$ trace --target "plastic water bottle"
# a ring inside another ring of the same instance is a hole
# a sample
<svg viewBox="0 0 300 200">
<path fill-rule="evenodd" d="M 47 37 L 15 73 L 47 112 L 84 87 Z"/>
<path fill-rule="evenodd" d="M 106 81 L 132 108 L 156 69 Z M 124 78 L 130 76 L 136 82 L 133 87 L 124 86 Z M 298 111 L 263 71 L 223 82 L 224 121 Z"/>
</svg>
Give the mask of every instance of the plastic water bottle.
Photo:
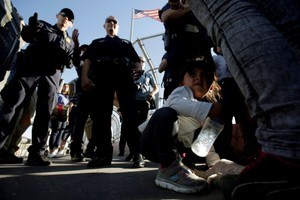
<svg viewBox="0 0 300 200">
<path fill-rule="evenodd" d="M 201 130 L 196 140 L 192 143 L 191 148 L 193 152 L 197 155 L 201 157 L 205 157 L 207 155 L 211 148 L 214 142 L 224 127 L 224 125 L 221 121 L 212 119 L 209 117 L 207 117 Z"/>
</svg>

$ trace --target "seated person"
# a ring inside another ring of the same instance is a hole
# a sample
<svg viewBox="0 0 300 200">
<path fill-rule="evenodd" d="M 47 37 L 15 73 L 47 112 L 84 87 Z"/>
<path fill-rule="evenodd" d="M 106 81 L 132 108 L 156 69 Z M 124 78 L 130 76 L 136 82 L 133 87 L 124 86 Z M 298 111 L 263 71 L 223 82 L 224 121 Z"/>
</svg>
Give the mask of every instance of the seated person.
<svg viewBox="0 0 300 200">
<path fill-rule="evenodd" d="M 208 185 L 205 179 L 198 177 L 182 160 L 180 146 L 183 145 L 186 149 L 190 149 L 193 140 L 197 137 L 196 133 L 202 126 L 207 117 L 221 119 L 221 106 L 217 101 L 217 93 L 214 87 L 214 67 L 205 60 L 195 60 L 187 63 L 181 74 L 181 85 L 174 90 L 160 109 L 156 110 L 150 119 L 144 130 L 139 130 L 143 132 L 141 140 L 141 148 L 143 156 L 151 161 L 160 163 L 160 165 L 155 182 L 159 187 L 166 188 L 182 193 L 194 193 L 203 191 Z M 178 129 L 174 128 L 174 122 L 178 121 Z M 216 160 L 219 160 L 218 155 Z"/>
</svg>

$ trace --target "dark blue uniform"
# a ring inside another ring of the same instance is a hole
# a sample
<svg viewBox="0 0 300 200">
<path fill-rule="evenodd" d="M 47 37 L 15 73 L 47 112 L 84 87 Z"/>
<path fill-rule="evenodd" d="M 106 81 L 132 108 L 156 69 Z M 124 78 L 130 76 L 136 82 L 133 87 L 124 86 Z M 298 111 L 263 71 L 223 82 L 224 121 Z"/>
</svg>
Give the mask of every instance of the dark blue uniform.
<svg viewBox="0 0 300 200">
<path fill-rule="evenodd" d="M 17 70 L 16 73 L 5 89 L 6 90 L 1 92 L 5 100 L 1 110 L 0 123 L 0 144 L 5 142 L 7 135 L 11 134 L 14 127 L 16 118 L 26 99 L 30 98 L 34 91 L 37 89 L 38 95 L 36 110 L 36 115 L 32 129 L 32 144 L 28 150 L 31 156 L 40 154 L 44 150 L 46 143 L 48 134 L 50 117 L 54 106 L 56 102 L 56 96 L 59 86 L 59 81 L 64 67 L 69 66 L 74 52 L 74 43 L 67 33 L 58 29 L 56 25 L 51 25 L 43 21 L 39 21 L 41 26 L 38 32 L 28 26 L 25 26 L 22 31 L 22 38 L 29 44 L 21 58 L 18 62 Z"/>
<path fill-rule="evenodd" d="M 165 47 L 167 54 L 168 67 L 165 72 L 163 80 L 164 86 L 164 99 L 166 99 L 169 95 L 178 85 L 180 81 L 180 73 L 185 64 L 188 60 L 192 60 L 197 58 L 201 58 L 205 59 L 209 62 L 213 63 L 211 52 L 211 48 L 214 47 L 210 38 L 207 34 L 207 30 L 197 19 L 191 11 L 183 16 L 175 20 L 169 21 L 168 23 L 164 23 L 165 29 L 164 39 Z M 164 11 L 170 9 L 170 6 L 167 2 L 160 11 L 160 17 Z"/>
<path fill-rule="evenodd" d="M 135 90 L 134 81 L 131 74 L 133 64 L 140 61 L 139 57 L 132 45 L 128 40 L 122 39 L 117 36 L 113 37 L 105 36 L 107 37 L 94 40 L 90 45 L 86 52 L 85 57 L 91 60 L 91 64 L 90 68 L 91 72 L 91 76 L 95 85 L 90 103 L 94 106 L 91 115 L 93 122 L 93 140 L 98 149 L 96 151 L 97 157 L 104 158 L 107 162 L 109 164 L 112 158 L 111 129 L 111 117 L 113 108 L 114 92 L 116 91 L 123 119 L 123 125 L 128 133 L 128 143 L 130 150 L 133 154 L 139 154 L 139 141 L 136 118 L 137 114 L 135 102 Z"/>
</svg>

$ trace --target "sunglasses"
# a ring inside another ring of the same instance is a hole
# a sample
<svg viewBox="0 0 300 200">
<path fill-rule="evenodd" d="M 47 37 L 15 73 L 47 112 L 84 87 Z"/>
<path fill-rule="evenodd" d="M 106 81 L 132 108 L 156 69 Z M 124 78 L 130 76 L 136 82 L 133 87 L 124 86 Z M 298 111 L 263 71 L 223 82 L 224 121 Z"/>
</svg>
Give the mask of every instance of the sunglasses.
<svg viewBox="0 0 300 200">
<path fill-rule="evenodd" d="M 107 22 L 105 23 L 109 23 L 114 22 L 112 23 L 117 24 L 117 21 L 113 19 L 109 19 L 105 21 Z"/>
<path fill-rule="evenodd" d="M 64 17 L 68 17 L 69 21 L 73 21 L 74 20 L 70 18 L 66 13 L 62 12 L 59 14 Z"/>
</svg>

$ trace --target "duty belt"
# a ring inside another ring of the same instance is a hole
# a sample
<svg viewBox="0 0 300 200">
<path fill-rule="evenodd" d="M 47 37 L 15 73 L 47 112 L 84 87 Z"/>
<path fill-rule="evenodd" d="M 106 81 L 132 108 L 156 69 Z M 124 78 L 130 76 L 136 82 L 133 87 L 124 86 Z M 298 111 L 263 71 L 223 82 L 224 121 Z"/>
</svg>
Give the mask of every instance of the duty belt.
<svg viewBox="0 0 300 200">
<path fill-rule="evenodd" d="M 107 56 L 103 56 L 105 57 L 101 57 L 96 60 L 97 63 L 107 63 L 116 64 L 120 64 L 124 63 L 124 60 L 121 58 L 114 58 Z"/>
</svg>

